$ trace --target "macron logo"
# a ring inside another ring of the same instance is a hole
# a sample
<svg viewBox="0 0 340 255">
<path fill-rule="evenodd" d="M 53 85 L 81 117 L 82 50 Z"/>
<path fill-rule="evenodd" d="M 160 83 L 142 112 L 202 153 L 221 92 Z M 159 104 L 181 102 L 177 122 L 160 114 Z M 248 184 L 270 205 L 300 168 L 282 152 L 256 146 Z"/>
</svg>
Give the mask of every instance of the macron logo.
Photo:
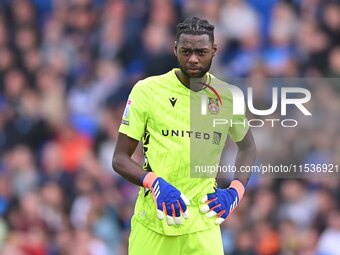
<svg viewBox="0 0 340 255">
<path fill-rule="evenodd" d="M 177 99 L 178 98 L 171 97 L 173 98 L 169 98 L 169 100 L 172 106 L 174 107 L 176 103 Z"/>
</svg>

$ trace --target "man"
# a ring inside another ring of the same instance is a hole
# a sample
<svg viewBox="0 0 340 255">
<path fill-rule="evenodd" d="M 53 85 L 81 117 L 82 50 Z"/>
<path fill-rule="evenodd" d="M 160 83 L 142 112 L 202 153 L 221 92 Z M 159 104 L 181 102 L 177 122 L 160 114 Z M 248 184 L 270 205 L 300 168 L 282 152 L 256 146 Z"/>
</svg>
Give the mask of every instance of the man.
<svg viewBox="0 0 340 255">
<path fill-rule="evenodd" d="M 214 27 L 205 20 L 195 17 L 187 19 L 177 26 L 177 39 L 174 45 L 174 52 L 177 57 L 180 68 L 159 76 L 150 77 L 136 83 L 130 95 L 123 116 L 113 160 L 113 169 L 131 182 L 142 187 L 139 193 L 132 222 L 132 227 L 129 243 L 129 254 L 133 255 L 168 254 L 195 254 L 214 255 L 223 254 L 221 235 L 219 226 L 237 205 L 243 195 L 250 175 L 236 171 L 234 179 L 228 189 L 215 188 L 215 174 L 197 171 L 201 166 L 212 167 L 218 165 L 228 134 L 239 147 L 235 165 L 238 170 L 243 165 L 253 165 L 256 151 L 254 142 L 251 132 L 246 124 L 245 115 L 232 115 L 232 95 L 227 84 L 208 73 L 217 49 L 214 39 Z M 145 160 L 144 169 L 131 159 L 139 140 L 143 141 Z M 212 125 L 214 118 L 231 118 L 228 125 Z M 229 125 L 233 122 L 238 125 Z"/>
</svg>

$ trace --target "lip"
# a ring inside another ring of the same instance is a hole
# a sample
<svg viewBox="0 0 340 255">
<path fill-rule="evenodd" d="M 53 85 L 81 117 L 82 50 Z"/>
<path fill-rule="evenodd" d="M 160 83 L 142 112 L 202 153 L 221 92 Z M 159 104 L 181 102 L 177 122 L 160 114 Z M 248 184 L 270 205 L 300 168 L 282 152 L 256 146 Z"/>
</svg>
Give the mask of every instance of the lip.
<svg viewBox="0 0 340 255">
<path fill-rule="evenodd" d="M 196 68 L 188 68 L 187 71 L 190 72 L 200 72 L 200 69 Z"/>
</svg>

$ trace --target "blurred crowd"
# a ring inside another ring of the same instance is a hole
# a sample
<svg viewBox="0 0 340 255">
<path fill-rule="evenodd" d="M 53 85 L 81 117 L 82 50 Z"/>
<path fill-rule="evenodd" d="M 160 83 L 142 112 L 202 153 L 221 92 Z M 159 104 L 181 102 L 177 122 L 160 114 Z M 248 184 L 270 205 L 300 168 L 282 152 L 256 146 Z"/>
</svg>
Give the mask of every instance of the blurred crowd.
<svg viewBox="0 0 340 255">
<path fill-rule="evenodd" d="M 186 17 L 196 15 L 206 18 L 215 25 L 215 35 L 218 51 L 211 70 L 215 75 L 224 79 L 241 78 L 253 85 L 256 105 L 265 107 L 271 104 L 270 94 L 273 83 L 265 82 L 266 78 L 298 78 L 309 81 L 306 86 L 312 93 L 312 99 L 307 106 L 314 118 L 306 120 L 293 110 L 288 114 L 300 120 L 298 128 L 271 128 L 267 126 L 253 130 L 258 148 L 258 162 L 277 164 L 331 163 L 340 165 L 340 85 L 340 1 L 321 0 L 93 0 L 0 0 L 0 255 L 126 255 L 131 216 L 138 189 L 112 171 L 111 161 L 121 117 L 128 94 L 137 80 L 166 72 L 178 64 L 172 50 L 177 24 Z M 275 179 L 254 174 L 249 184 L 247 194 L 234 214 L 222 226 L 225 254 L 246 255 L 299 254 L 340 255 L 340 184 L 338 176 L 297 179 Z M 223 157 L 225 161 L 233 161 L 236 146 L 230 144 Z M 140 145 L 133 158 L 142 164 L 142 149 Z"/>
</svg>

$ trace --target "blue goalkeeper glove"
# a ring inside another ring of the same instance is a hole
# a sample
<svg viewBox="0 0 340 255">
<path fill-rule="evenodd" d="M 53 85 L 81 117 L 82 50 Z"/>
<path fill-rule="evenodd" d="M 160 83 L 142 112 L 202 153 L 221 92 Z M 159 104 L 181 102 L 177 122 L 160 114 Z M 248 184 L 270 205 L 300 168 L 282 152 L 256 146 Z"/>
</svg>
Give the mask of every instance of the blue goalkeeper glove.
<svg viewBox="0 0 340 255">
<path fill-rule="evenodd" d="M 157 209 L 157 216 L 160 220 L 164 220 L 164 213 L 166 214 L 167 222 L 169 226 L 173 225 L 174 223 L 178 224 L 182 224 L 181 213 L 185 219 L 189 218 L 189 214 L 187 206 L 191 204 L 189 201 L 181 192 L 161 178 L 156 176 L 153 172 L 147 172 L 142 178 L 142 182 L 144 187 L 150 189 L 156 205 Z"/>
<path fill-rule="evenodd" d="M 231 184 L 228 189 L 224 189 L 216 188 L 216 192 L 208 194 L 202 198 L 201 202 L 205 204 L 200 208 L 202 213 L 206 213 L 208 218 L 212 218 L 212 217 L 216 216 L 217 218 L 215 222 L 217 224 L 221 224 L 236 207 L 243 196 L 245 189 L 242 183 L 238 180 L 233 180 Z"/>
</svg>

